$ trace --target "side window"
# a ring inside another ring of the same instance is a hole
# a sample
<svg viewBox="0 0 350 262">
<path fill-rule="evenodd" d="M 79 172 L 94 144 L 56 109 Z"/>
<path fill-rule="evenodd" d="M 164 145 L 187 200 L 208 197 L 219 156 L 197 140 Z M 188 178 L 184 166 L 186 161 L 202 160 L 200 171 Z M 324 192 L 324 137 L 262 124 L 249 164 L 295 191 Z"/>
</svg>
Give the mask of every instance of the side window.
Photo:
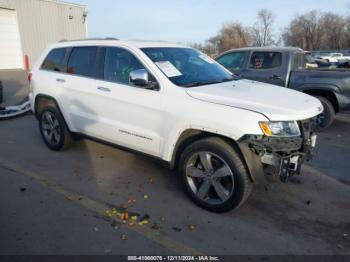
<svg viewBox="0 0 350 262">
<path fill-rule="evenodd" d="M 307 59 L 307 55 L 306 55 L 303 53 L 294 53 L 293 68 L 295 70 L 301 70 L 305 68 L 306 66 L 307 61 L 308 63 Z"/>
<path fill-rule="evenodd" d="M 68 63 L 67 73 L 77 75 L 91 77 L 95 78 L 98 77 L 97 74 L 96 66 L 97 58 L 97 53 L 98 47 L 77 47 L 72 50 Z"/>
<path fill-rule="evenodd" d="M 66 65 L 62 63 L 64 63 L 67 50 L 66 48 L 57 48 L 59 49 L 54 49 L 48 54 L 41 67 L 42 69 L 47 70 L 61 72 L 65 72 L 66 70 Z"/>
<path fill-rule="evenodd" d="M 259 70 L 264 69 L 270 69 L 280 67 L 282 64 L 282 53 L 278 52 L 254 52 L 251 57 L 249 68 L 251 69 L 255 69 Z"/>
<path fill-rule="evenodd" d="M 105 62 L 104 71 L 104 79 L 108 81 L 125 84 L 129 84 L 129 76 L 130 72 L 135 70 L 142 69 L 146 69 L 139 61 L 135 56 L 126 50 L 119 48 L 106 48 Z"/>
<path fill-rule="evenodd" d="M 248 52 L 234 52 L 222 56 L 216 61 L 225 67 L 230 70 L 239 70 L 243 68 L 247 53 Z"/>
</svg>

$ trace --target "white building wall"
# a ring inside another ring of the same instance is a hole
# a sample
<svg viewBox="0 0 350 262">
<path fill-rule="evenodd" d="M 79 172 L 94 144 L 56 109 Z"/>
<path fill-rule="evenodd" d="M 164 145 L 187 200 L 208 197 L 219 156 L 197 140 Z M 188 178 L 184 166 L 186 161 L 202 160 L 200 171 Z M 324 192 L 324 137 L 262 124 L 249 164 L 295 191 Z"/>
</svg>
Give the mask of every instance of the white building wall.
<svg viewBox="0 0 350 262">
<path fill-rule="evenodd" d="M 17 68 L 23 68 L 23 56 L 20 36 L 17 15 L 16 11 L 7 9 L 0 8 L 0 69 Z"/>
<path fill-rule="evenodd" d="M 0 0 L 0 8 L 12 9 L 17 11 L 18 22 L 20 34 L 22 49 L 24 55 L 28 55 L 30 65 L 33 65 L 41 53 L 49 44 L 65 39 L 66 40 L 87 38 L 87 29 L 84 14 L 86 14 L 86 7 L 81 5 L 71 4 L 56 0 Z"/>
</svg>

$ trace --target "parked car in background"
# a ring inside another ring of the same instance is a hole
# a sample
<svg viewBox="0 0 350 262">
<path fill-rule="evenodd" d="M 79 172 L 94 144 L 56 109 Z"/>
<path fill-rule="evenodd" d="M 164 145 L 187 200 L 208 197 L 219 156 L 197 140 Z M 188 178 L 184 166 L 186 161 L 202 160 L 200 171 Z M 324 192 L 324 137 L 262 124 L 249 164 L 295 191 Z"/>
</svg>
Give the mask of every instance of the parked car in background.
<svg viewBox="0 0 350 262">
<path fill-rule="evenodd" d="M 350 60 L 350 57 L 349 56 L 345 56 L 341 53 L 330 53 L 329 55 L 325 56 L 321 56 L 320 58 L 329 62 L 330 63 L 338 63 L 340 59 L 341 60 Z"/>
<path fill-rule="evenodd" d="M 333 64 L 328 61 L 324 60 L 320 58 L 317 58 L 313 57 L 311 52 L 305 51 L 306 65 L 305 67 L 308 68 L 330 68 L 335 64 Z"/>
<path fill-rule="evenodd" d="M 33 68 L 30 76 L 31 82 L 30 100 L 32 109 L 39 122 L 39 126 L 42 137 L 47 146 L 53 150 L 62 150 L 72 142 L 72 134 L 77 134 L 130 151 L 140 153 L 154 158 L 171 168 L 178 170 L 186 191 L 195 203 L 211 211 L 221 212 L 236 208 L 243 204 L 249 197 L 253 184 L 264 181 L 266 167 L 273 167 L 284 183 L 291 175 L 300 174 L 302 163 L 311 159 L 316 140 L 312 125 L 314 117 L 321 113 L 323 109 L 321 103 L 316 99 L 308 95 L 274 86 L 242 79 L 238 80 L 227 70 L 206 55 L 194 49 L 175 44 L 156 42 L 106 40 L 87 40 L 57 43 L 51 46 L 45 51 Z"/>
<path fill-rule="evenodd" d="M 215 60 L 232 72 L 244 78 L 288 88 L 303 92 L 318 98 L 322 103 L 324 108 L 324 112 L 318 116 L 317 121 L 319 129 L 323 129 L 329 127 L 334 120 L 336 112 L 350 112 L 350 71 L 346 69 L 323 69 L 319 68 L 315 69 L 310 68 L 306 68 L 307 60 L 306 54 L 302 49 L 289 47 L 284 48 L 272 47 L 253 47 L 249 48 L 234 49 L 226 52 L 218 56 Z"/>
</svg>

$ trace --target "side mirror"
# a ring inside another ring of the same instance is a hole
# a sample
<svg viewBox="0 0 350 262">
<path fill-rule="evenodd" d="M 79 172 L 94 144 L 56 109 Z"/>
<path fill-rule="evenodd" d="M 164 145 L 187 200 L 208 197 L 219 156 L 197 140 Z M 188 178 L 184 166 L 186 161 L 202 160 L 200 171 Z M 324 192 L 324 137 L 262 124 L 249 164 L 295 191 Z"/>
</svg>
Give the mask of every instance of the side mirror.
<svg viewBox="0 0 350 262">
<path fill-rule="evenodd" d="M 140 70 L 135 70 L 130 72 L 129 77 L 129 83 L 134 85 L 137 86 L 143 87 L 147 87 L 149 83 L 149 76 L 148 72 L 144 69 L 138 69 Z"/>
</svg>

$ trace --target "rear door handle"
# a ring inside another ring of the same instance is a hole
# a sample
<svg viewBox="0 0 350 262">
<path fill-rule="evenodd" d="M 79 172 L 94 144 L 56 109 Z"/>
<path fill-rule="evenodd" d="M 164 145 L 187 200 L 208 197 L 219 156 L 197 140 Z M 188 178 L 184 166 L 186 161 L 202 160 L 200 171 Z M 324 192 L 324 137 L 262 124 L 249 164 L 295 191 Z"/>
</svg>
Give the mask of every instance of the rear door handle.
<svg viewBox="0 0 350 262">
<path fill-rule="evenodd" d="M 61 83 L 65 83 L 67 81 L 65 79 L 57 78 L 56 81 Z"/>
<path fill-rule="evenodd" d="M 270 79 L 273 80 L 280 80 L 281 78 L 281 77 L 277 75 L 270 76 Z"/>
<path fill-rule="evenodd" d="M 104 87 L 98 87 L 97 89 L 100 91 L 107 92 L 109 92 L 112 91 L 108 88 Z"/>
</svg>

